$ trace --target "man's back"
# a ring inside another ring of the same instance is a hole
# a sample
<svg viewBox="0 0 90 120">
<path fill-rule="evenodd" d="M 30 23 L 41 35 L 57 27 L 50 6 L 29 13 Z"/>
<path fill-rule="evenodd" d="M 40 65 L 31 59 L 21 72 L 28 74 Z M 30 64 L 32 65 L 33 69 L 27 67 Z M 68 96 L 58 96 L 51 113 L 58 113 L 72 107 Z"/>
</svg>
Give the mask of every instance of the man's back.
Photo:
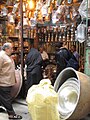
<svg viewBox="0 0 90 120">
<path fill-rule="evenodd" d="M 27 71 L 30 71 L 42 62 L 42 58 L 41 55 L 37 49 L 33 48 L 31 48 L 29 53 L 28 54 L 26 59 Z"/>
<path fill-rule="evenodd" d="M 58 52 L 56 56 L 57 56 L 57 61 L 60 63 L 58 64 L 65 65 L 66 65 L 66 63 L 71 57 L 71 53 L 68 49 L 64 48 L 61 48 L 59 52 Z"/>
<path fill-rule="evenodd" d="M 68 49 L 63 47 L 63 49 L 62 47 L 58 53 L 56 53 L 56 57 L 57 67 L 57 75 L 64 69 L 66 68 L 67 62 L 71 57 L 71 53 Z"/>
</svg>

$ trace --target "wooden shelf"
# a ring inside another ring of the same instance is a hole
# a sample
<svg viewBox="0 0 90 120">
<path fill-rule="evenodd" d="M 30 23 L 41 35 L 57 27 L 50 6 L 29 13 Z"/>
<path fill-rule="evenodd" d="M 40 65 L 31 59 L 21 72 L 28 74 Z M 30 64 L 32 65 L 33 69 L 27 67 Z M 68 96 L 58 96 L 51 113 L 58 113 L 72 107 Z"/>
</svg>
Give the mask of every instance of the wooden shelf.
<svg viewBox="0 0 90 120">
<path fill-rule="evenodd" d="M 7 17 L 5 16 L 0 16 L 0 21 L 7 21 Z"/>
<path fill-rule="evenodd" d="M 7 36 L 11 39 L 20 39 L 16 36 Z"/>
</svg>

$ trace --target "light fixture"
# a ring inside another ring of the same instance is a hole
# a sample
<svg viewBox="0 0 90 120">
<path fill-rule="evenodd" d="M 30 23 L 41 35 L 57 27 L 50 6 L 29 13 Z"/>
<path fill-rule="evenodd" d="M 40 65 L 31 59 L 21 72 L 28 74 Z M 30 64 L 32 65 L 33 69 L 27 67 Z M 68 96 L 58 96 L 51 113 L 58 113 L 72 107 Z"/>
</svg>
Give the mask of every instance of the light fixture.
<svg viewBox="0 0 90 120">
<path fill-rule="evenodd" d="M 34 10 L 35 6 L 35 2 L 33 0 L 29 0 L 31 1 L 28 1 L 29 7 L 30 10 Z"/>
</svg>

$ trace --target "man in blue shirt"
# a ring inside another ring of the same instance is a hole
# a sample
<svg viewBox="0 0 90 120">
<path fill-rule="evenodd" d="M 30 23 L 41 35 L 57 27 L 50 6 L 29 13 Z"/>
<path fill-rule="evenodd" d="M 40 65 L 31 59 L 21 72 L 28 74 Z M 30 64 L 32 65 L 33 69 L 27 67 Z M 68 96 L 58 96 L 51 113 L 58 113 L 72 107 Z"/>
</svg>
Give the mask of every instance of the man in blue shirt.
<svg viewBox="0 0 90 120">
<path fill-rule="evenodd" d="M 40 52 L 35 48 L 34 47 L 34 39 L 32 38 L 29 39 L 30 45 L 30 50 L 26 58 L 25 64 L 27 65 L 26 71 L 27 75 L 27 87 L 26 85 L 27 89 L 28 90 L 32 85 L 37 84 L 38 84 L 42 78 L 42 71 L 41 66 L 42 68 L 41 64 L 42 66 L 41 62 L 42 64 L 42 58 Z"/>
</svg>

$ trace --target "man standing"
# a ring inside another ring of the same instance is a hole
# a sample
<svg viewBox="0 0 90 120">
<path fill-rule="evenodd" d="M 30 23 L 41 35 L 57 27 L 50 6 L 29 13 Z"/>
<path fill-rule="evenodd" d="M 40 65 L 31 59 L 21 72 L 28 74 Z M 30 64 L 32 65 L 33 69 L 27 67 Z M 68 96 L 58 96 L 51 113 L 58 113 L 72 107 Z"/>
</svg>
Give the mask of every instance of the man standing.
<svg viewBox="0 0 90 120">
<path fill-rule="evenodd" d="M 25 64 L 27 65 L 26 71 L 27 75 L 27 87 L 26 85 L 27 89 L 28 90 L 32 85 L 37 84 L 38 84 L 42 78 L 42 71 L 41 67 L 42 59 L 40 52 L 35 48 L 34 47 L 34 39 L 32 38 L 29 39 L 30 45 L 30 50 L 26 58 Z"/>
<path fill-rule="evenodd" d="M 79 57 L 80 57 L 77 51 L 76 52 L 76 47 L 77 46 L 73 45 L 71 47 L 72 56 L 70 60 L 68 62 L 67 67 L 71 67 L 75 69 L 75 70 L 79 70 Z"/>
<path fill-rule="evenodd" d="M 68 43 L 62 43 L 62 46 L 61 46 L 59 51 L 57 52 L 55 57 L 56 59 L 57 68 L 56 73 L 56 78 L 60 72 L 67 67 L 67 62 L 68 62 L 72 55 L 70 51 L 69 49 L 68 51 L 67 44 Z"/>
<path fill-rule="evenodd" d="M 12 101 L 11 92 L 12 86 L 14 86 L 16 81 L 15 78 L 15 66 L 13 61 L 10 57 L 13 51 L 13 47 L 11 43 L 5 43 L 3 46 L 1 51 L 0 52 L 0 104 L 5 107 L 6 111 L 7 110 L 9 120 L 10 119 L 21 119 L 23 118 L 19 115 L 16 115 L 12 106 Z"/>
<path fill-rule="evenodd" d="M 72 45 L 71 47 L 71 51 L 75 57 L 78 62 L 80 57 L 80 56 L 78 52 L 76 50 L 76 45 Z"/>
<path fill-rule="evenodd" d="M 44 46 L 42 44 L 39 49 L 43 60 L 42 65 L 43 65 L 43 69 L 45 69 L 45 68 L 49 63 L 49 57 L 47 53 L 44 49 Z"/>
</svg>

